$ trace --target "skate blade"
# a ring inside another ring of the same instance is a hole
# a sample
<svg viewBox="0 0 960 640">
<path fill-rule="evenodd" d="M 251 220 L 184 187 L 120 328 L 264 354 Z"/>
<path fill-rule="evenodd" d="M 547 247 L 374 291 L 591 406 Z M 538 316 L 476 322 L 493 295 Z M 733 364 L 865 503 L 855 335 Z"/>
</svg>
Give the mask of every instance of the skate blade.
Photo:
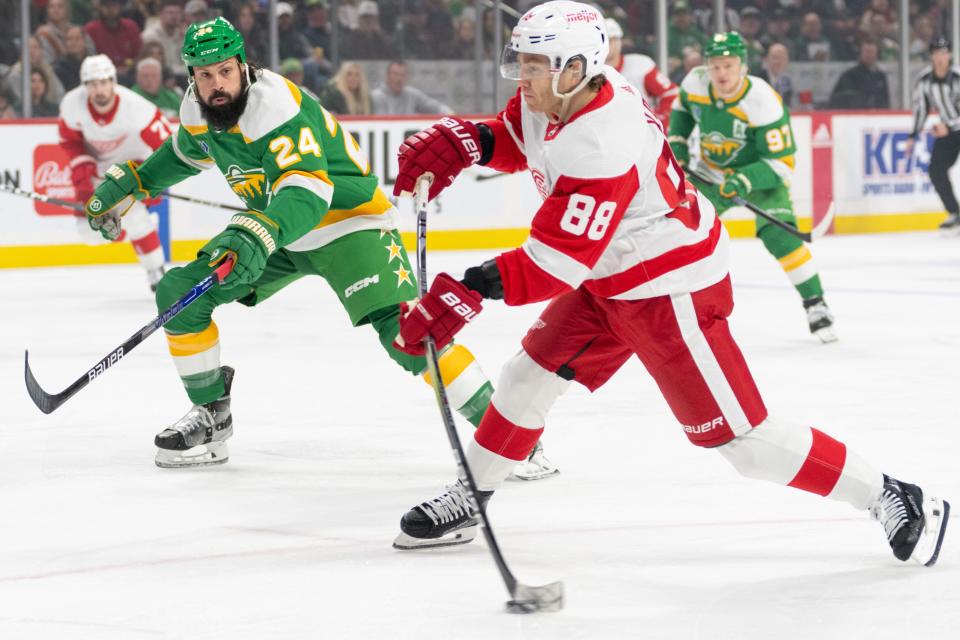
<svg viewBox="0 0 960 640">
<path fill-rule="evenodd" d="M 392 546 L 396 549 L 401 550 L 407 550 L 435 548 L 465 544 L 473 540 L 477 536 L 478 525 L 474 524 L 454 531 L 442 537 L 438 538 L 421 539 L 413 537 L 401 532 L 394 541 Z"/>
<path fill-rule="evenodd" d="M 225 442 L 218 441 L 200 445 L 184 451 L 161 449 L 156 450 L 155 465 L 162 468 L 187 468 L 219 465 L 226 463 L 229 459 L 229 452 Z"/>
<path fill-rule="evenodd" d="M 531 462 L 527 462 L 516 465 L 511 478 L 524 481 L 535 481 L 550 477 L 559 473 L 559 469 L 553 466 L 544 466 Z"/>
<path fill-rule="evenodd" d="M 838 341 L 838 337 L 831 327 L 824 327 L 812 333 L 823 343 L 828 344 Z"/>
<path fill-rule="evenodd" d="M 925 520 L 924 529 L 920 539 L 909 560 L 928 567 L 934 565 L 938 559 L 950 513 L 950 506 L 948 502 L 935 497 L 924 499 L 923 508 Z"/>
</svg>

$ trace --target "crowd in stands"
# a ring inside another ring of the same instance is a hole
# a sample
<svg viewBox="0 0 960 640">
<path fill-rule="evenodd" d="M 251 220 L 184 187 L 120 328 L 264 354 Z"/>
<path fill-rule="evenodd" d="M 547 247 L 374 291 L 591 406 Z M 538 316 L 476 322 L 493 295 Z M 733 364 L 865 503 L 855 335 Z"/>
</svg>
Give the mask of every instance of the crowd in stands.
<svg viewBox="0 0 960 640">
<path fill-rule="evenodd" d="M 494 59 L 495 13 L 476 0 L 340 0 L 335 16 L 327 0 L 287 0 L 277 3 L 280 71 L 321 97 L 329 110 L 346 115 L 449 112 L 450 108 L 407 84 L 410 66 L 426 60 L 473 60 L 478 36 L 484 58 Z M 159 105 L 166 112 L 174 115 L 189 78 L 179 54 L 186 25 L 223 15 L 245 35 L 248 59 L 264 67 L 269 62 L 267 0 L 31 0 L 30 83 L 34 116 L 53 115 L 64 92 L 78 85 L 80 61 L 92 53 L 106 53 L 118 68 L 118 80 Z M 908 17 L 898 15 L 899 4 L 891 0 L 727 0 L 724 18 L 728 29 L 738 30 L 748 43 L 750 72 L 768 78 L 791 106 L 809 106 L 809 96 L 795 90 L 789 67 L 792 62 L 850 62 L 825 106 L 836 108 L 886 108 L 891 103 L 886 79 L 877 62 L 899 59 L 901 46 L 907 46 L 911 60 L 926 60 L 930 40 L 949 31 L 949 0 L 911 0 Z M 665 70 L 676 83 L 693 67 L 703 63 L 702 52 L 714 29 L 713 0 L 676 0 L 669 3 L 668 44 L 669 68 Z M 3 2 L 0 7 L 0 118 L 16 117 L 22 98 L 18 2 Z M 624 52 L 656 53 L 654 1 L 601 0 L 593 3 L 624 26 Z M 382 87 L 369 87 L 364 62 L 392 60 Z M 502 3 L 522 13 L 538 0 L 512 0 Z M 502 13 L 502 41 L 507 42 L 515 19 Z M 900 21 L 909 20 L 910 41 L 899 43 Z"/>
</svg>

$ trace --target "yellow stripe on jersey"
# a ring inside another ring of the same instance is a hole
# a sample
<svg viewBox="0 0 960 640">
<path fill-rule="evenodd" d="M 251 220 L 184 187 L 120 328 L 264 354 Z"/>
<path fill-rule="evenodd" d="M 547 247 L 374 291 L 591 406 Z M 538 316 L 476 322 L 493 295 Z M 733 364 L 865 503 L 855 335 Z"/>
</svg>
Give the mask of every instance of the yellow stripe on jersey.
<svg viewBox="0 0 960 640">
<path fill-rule="evenodd" d="M 797 269 L 807 262 L 812 258 L 811 252 L 805 244 L 785 256 L 778 259 L 784 271 L 788 272 Z"/>
<path fill-rule="evenodd" d="M 711 105 L 712 103 L 708 96 L 704 96 L 692 94 L 687 94 L 687 100 L 698 104 Z"/>
<path fill-rule="evenodd" d="M 745 122 L 749 123 L 749 119 L 747 115 L 743 110 L 738 107 L 732 107 L 727 109 L 727 112 L 737 118 Z"/>
<path fill-rule="evenodd" d="M 333 187 L 334 185 L 327 172 L 323 170 L 314 171 L 312 172 L 300 170 L 291 170 L 283 173 L 274 183 L 271 190 L 275 195 L 278 190 L 282 182 L 293 175 L 299 175 L 314 179 L 318 179 Z"/>
<path fill-rule="evenodd" d="M 774 159 L 782 162 L 792 169 L 796 168 L 795 167 L 795 158 L 793 154 L 781 157 Z"/>
<path fill-rule="evenodd" d="M 302 94 L 298 86 L 287 79 L 285 77 L 284 79 L 298 107 L 300 107 L 302 100 Z"/>
<path fill-rule="evenodd" d="M 355 217 L 365 215 L 381 215 L 389 211 L 393 206 L 378 186 L 375 191 L 373 197 L 368 201 L 352 209 L 347 210 L 343 209 L 330 209 L 322 221 L 315 227 L 317 229 L 335 224 L 344 220 Z"/>
<path fill-rule="evenodd" d="M 476 360 L 471 352 L 465 347 L 459 344 L 455 344 L 439 357 L 439 362 L 440 374 L 443 381 L 444 385 L 450 385 Z M 423 377 L 426 382 L 432 386 L 433 382 L 429 372 L 424 372 Z"/>
<path fill-rule="evenodd" d="M 189 125 L 183 124 L 182 126 L 192 135 L 197 136 L 208 132 L 208 125 Z"/>
<path fill-rule="evenodd" d="M 240 134 L 243 138 L 244 142 L 247 144 L 251 144 L 253 141 L 249 138 L 243 134 L 238 124 L 234 125 L 234 126 L 227 130 L 227 133 Z"/>
<path fill-rule="evenodd" d="M 205 330 L 198 333 L 178 334 L 180 335 L 167 334 L 167 340 L 170 353 L 174 356 L 189 356 L 204 352 L 212 348 L 217 345 L 219 338 L 218 326 L 212 320 L 210 324 Z"/>
</svg>

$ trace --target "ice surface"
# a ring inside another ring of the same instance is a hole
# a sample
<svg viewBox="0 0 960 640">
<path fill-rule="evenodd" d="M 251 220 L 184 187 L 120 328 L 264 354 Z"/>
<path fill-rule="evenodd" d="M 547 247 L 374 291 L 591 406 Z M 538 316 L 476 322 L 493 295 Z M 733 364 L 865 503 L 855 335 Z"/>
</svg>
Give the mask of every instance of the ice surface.
<svg viewBox="0 0 960 640">
<path fill-rule="evenodd" d="M 641 366 L 632 361 L 595 397 L 576 387 L 557 403 L 546 432 L 546 449 L 563 473 L 547 481 L 507 484 L 491 502 L 491 517 L 508 561 L 522 582 L 566 581 L 566 608 L 562 613 L 515 617 L 502 612 L 506 595 L 483 542 L 439 552 L 396 552 L 390 547 L 401 513 L 454 478 L 453 464 L 430 390 L 387 360 L 370 328 L 351 329 L 334 296 L 320 279 L 299 281 L 260 308 L 224 307 L 218 313 L 224 361 L 235 367 L 233 456 L 226 466 L 192 471 L 156 469 L 152 436 L 189 408 L 159 334 L 48 417 L 31 404 L 23 384 L 22 351 L 29 346 L 35 374 L 48 391 L 59 391 L 155 314 L 143 272 L 134 265 L 0 271 L 0 638 L 112 639 L 167 638 L 436 638 L 853 639 L 960 638 L 960 530 L 952 524 L 938 566 L 928 570 L 895 561 L 878 524 L 841 503 L 739 477 L 717 454 L 690 446 Z M 960 509 L 958 374 L 960 355 L 960 240 L 923 234 L 823 238 L 814 248 L 837 320 L 840 343 L 823 346 L 808 334 L 799 299 L 758 241 L 735 241 L 732 253 L 737 305 L 731 324 L 774 415 L 822 428 L 888 473 L 942 493 Z M 494 379 L 538 310 L 491 304 L 461 336 Z M 493 253 L 432 253 L 431 270 L 461 271 Z"/>
</svg>

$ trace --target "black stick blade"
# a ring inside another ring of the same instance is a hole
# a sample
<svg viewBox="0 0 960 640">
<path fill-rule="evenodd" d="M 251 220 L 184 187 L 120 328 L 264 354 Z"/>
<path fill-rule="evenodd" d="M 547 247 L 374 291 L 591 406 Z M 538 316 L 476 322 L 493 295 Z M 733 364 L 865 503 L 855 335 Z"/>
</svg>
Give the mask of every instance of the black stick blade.
<svg viewBox="0 0 960 640">
<path fill-rule="evenodd" d="M 62 401 L 58 396 L 54 396 L 49 394 L 42 389 L 32 373 L 29 363 L 29 352 L 25 350 L 25 379 L 27 390 L 31 398 L 39 409 L 45 414 L 49 414 L 59 407 Z"/>
</svg>

